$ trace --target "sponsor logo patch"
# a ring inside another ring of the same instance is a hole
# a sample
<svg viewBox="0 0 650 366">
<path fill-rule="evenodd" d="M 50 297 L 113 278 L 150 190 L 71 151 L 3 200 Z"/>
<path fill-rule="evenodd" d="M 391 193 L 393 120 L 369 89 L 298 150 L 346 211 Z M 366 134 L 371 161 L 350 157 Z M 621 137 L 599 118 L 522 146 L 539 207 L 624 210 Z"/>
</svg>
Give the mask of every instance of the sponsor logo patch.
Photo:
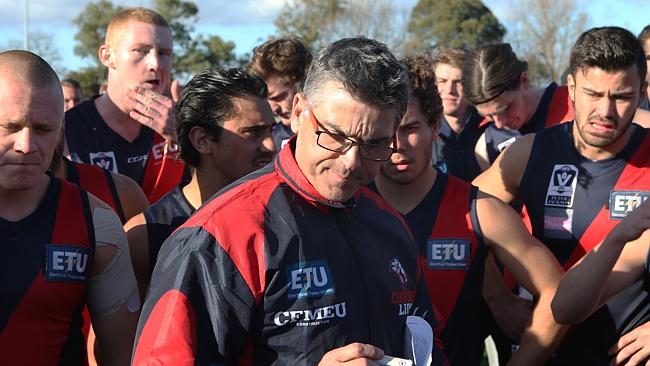
<svg viewBox="0 0 650 366">
<path fill-rule="evenodd" d="M 298 299 L 314 297 L 320 297 L 326 295 L 330 295 L 335 293 L 335 285 L 332 279 L 328 264 L 323 260 L 316 260 L 312 261 L 300 262 L 287 267 L 287 277 L 289 286 L 288 299 Z"/>
<path fill-rule="evenodd" d="M 501 152 L 511 145 L 513 143 L 514 143 L 519 136 L 515 136 L 503 142 L 498 144 L 497 147 L 498 151 Z"/>
<path fill-rule="evenodd" d="M 427 239 L 427 266 L 429 269 L 450 270 L 463 270 L 468 268 L 470 260 L 471 252 L 470 242 L 466 239 L 455 238 L 457 239 Z"/>
<path fill-rule="evenodd" d="M 298 326 L 315 326 L 329 323 L 332 319 L 339 318 L 345 318 L 347 314 L 346 302 L 342 302 L 332 305 L 313 309 L 299 310 L 294 310 L 281 312 L 277 312 L 274 316 L 273 320 L 275 325 L 279 327 L 289 324 L 295 324 Z"/>
<path fill-rule="evenodd" d="M 638 207 L 650 197 L 650 192 L 643 191 L 614 190 L 610 192 L 609 208 L 610 212 L 610 219 L 615 220 L 621 220 L 626 217 L 627 214 Z"/>
<path fill-rule="evenodd" d="M 132 164 L 130 163 L 134 163 L 143 162 L 147 160 L 148 156 L 146 154 L 144 155 L 138 155 L 127 158 L 127 163 Z"/>
<path fill-rule="evenodd" d="M 92 251 L 90 248 L 83 248 L 81 247 L 46 244 L 46 261 L 45 276 L 48 281 L 81 282 L 85 281 L 88 276 L 90 259 Z"/>
<path fill-rule="evenodd" d="M 578 169 L 573 165 L 556 164 L 551 175 L 546 196 L 545 202 L 545 206 L 569 208 L 572 207 L 578 175 Z"/>
<path fill-rule="evenodd" d="M 398 315 L 400 316 L 405 315 L 409 315 L 415 298 L 416 292 L 412 290 L 405 290 L 399 291 L 391 292 L 391 299 L 390 301 L 391 305 L 398 305 Z"/>
<path fill-rule="evenodd" d="M 89 154 L 90 158 L 90 162 L 91 164 L 99 166 L 104 169 L 116 173 L 118 173 L 115 155 L 113 151 L 107 152 L 98 152 Z"/>
<path fill-rule="evenodd" d="M 569 239 L 573 237 L 572 231 L 573 213 L 573 209 L 566 208 L 544 207 L 544 236 L 549 238 L 558 239 Z"/>
</svg>

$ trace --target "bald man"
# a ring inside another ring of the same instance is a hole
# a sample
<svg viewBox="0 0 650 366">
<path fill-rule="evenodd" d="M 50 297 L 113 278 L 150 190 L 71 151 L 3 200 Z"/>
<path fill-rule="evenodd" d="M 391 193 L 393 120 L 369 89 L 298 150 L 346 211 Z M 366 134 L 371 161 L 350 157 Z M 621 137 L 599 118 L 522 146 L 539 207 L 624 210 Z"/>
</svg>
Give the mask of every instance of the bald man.
<svg viewBox="0 0 650 366">
<path fill-rule="evenodd" d="M 184 170 L 184 164 L 179 160 L 174 159 L 176 149 L 173 125 L 173 111 L 179 92 L 176 82 L 171 89 L 171 98 L 166 95 L 170 90 L 172 55 L 172 33 L 169 24 L 158 12 L 144 8 L 129 8 L 117 14 L 109 23 L 104 43 L 99 50 L 99 60 L 108 68 L 106 93 L 86 101 L 66 112 L 66 122 L 65 137 L 70 156 L 73 161 L 98 165 L 113 172 L 126 175 L 139 183 L 151 203 L 155 201 L 180 183 Z"/>
<path fill-rule="evenodd" d="M 0 286 L 0 352 L 3 364 L 40 365 L 85 365 L 86 350 L 81 331 L 81 310 L 87 304 L 104 358 L 99 361 L 104 365 L 128 365 L 135 327 L 139 313 L 139 299 L 124 232 L 115 213 L 101 201 L 74 185 L 60 180 L 46 173 L 60 137 L 64 113 L 61 85 L 56 74 L 43 59 L 28 51 L 7 51 L 0 54 L 0 137 L 0 240 L 2 244 L 4 265 L 0 269 L 0 277 L 4 280 Z"/>
</svg>

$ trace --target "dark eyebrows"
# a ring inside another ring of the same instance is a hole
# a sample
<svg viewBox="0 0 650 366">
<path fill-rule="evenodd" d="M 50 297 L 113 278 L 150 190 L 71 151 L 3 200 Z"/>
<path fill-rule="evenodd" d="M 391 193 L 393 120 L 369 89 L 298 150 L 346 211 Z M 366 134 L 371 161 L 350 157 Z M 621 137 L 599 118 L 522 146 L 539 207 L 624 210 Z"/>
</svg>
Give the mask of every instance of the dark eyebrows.
<svg viewBox="0 0 650 366">
<path fill-rule="evenodd" d="M 255 125 L 243 127 L 239 131 L 243 133 L 248 132 L 253 132 L 263 130 L 268 128 L 272 126 L 272 124 L 269 124 L 262 121 L 261 121 Z"/>
</svg>

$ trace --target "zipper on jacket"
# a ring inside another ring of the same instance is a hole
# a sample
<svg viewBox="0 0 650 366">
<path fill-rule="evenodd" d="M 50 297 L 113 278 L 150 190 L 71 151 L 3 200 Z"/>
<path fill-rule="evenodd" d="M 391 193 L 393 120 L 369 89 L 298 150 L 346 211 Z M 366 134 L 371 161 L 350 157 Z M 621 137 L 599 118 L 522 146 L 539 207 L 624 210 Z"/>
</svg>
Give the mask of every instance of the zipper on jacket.
<svg viewBox="0 0 650 366">
<path fill-rule="evenodd" d="M 335 220 L 337 225 L 341 231 L 360 269 L 363 287 L 366 295 L 369 327 L 369 344 L 374 345 L 374 314 L 368 280 L 366 273 L 366 269 L 360 253 L 356 245 L 356 241 L 350 237 L 348 228 L 350 224 L 346 221 L 353 216 L 352 215 L 353 207 L 347 207 L 342 209 L 335 209 L 334 214 Z"/>
</svg>

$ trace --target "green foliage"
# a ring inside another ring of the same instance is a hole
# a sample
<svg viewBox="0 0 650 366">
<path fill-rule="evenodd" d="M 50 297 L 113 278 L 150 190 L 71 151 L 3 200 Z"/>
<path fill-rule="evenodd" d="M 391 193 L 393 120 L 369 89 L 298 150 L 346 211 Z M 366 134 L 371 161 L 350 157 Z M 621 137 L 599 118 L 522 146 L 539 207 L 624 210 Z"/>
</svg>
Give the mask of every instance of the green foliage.
<svg viewBox="0 0 650 366">
<path fill-rule="evenodd" d="M 328 35 L 332 34 L 336 19 L 343 14 L 348 3 L 346 0 L 288 0 L 283 7 L 274 24 L 280 36 L 294 36 L 300 38 L 307 48 L 315 50 L 330 42 Z"/>
<path fill-rule="evenodd" d="M 90 3 L 84 7 L 77 17 L 73 19 L 73 24 L 77 26 L 78 30 L 74 37 L 77 43 L 74 48 L 74 53 L 83 58 L 89 58 L 93 59 L 97 66 L 101 66 L 98 56 L 98 49 L 104 42 L 107 25 L 112 17 L 124 8 L 120 6 L 115 6 L 108 0 L 100 0 L 95 3 Z"/>
<path fill-rule="evenodd" d="M 410 35 L 409 48 L 413 51 L 428 50 L 437 46 L 474 48 L 479 45 L 500 42 L 505 34 L 505 28 L 485 5 L 479 0 L 419 0 L 412 11 L 408 26 L 408 31 Z"/>
</svg>

